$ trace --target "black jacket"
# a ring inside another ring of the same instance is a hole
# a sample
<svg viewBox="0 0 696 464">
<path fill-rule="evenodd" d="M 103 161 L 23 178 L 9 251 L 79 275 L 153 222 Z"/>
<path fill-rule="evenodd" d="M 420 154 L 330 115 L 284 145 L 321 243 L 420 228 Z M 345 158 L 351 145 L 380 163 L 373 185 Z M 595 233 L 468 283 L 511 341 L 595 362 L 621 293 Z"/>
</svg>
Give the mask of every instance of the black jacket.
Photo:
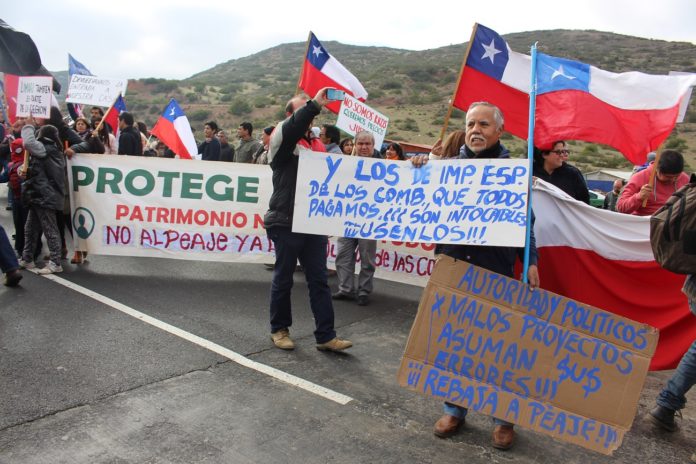
<svg viewBox="0 0 696 464">
<path fill-rule="evenodd" d="M 133 126 L 129 126 L 120 131 L 118 153 L 120 155 L 143 155 L 143 150 L 142 143 L 139 130 Z"/>
<path fill-rule="evenodd" d="M 494 272 L 514 278 L 514 265 L 517 257 L 523 262 L 524 256 L 524 248 L 487 246 L 444 244 L 438 244 L 435 249 L 436 254 L 441 253 L 456 259 L 462 260 Z M 509 151 L 499 143 L 494 146 L 478 154 L 473 153 L 467 147 L 459 157 L 460 159 L 503 158 L 509 158 Z M 530 236 L 530 254 L 529 265 L 537 265 L 538 258 L 534 232 L 532 228 Z M 532 214 L 532 225 L 535 220 Z"/>
<path fill-rule="evenodd" d="M 560 167 L 556 169 L 550 174 L 544 169 L 542 163 L 534 163 L 533 175 L 557 187 L 575 199 L 583 202 L 589 204 L 590 200 L 589 193 L 585 180 L 581 172 L 575 167 L 564 162 Z"/>
<path fill-rule="evenodd" d="M 307 147 L 312 146 L 312 140 L 305 138 L 312 120 L 320 113 L 321 108 L 310 100 L 305 106 L 300 108 L 276 127 L 271 137 L 269 145 L 269 163 L 272 170 L 273 191 L 269 203 L 269 209 L 264 218 L 266 228 L 274 226 L 291 227 L 294 209 L 295 191 L 299 161 L 298 150 L 297 146 L 302 140 Z"/>
<path fill-rule="evenodd" d="M 202 155 L 201 160 L 206 161 L 219 161 L 220 159 L 221 145 L 218 139 L 214 137 L 209 141 L 205 141 L 198 146 L 198 152 Z"/>
<path fill-rule="evenodd" d="M 40 207 L 52 210 L 63 210 L 65 189 L 65 161 L 63 153 L 52 140 L 44 138 L 36 140 L 33 126 L 26 125 L 22 132 L 22 137 L 26 148 L 30 154 L 27 178 L 23 185 L 22 201 L 24 205 Z"/>
</svg>

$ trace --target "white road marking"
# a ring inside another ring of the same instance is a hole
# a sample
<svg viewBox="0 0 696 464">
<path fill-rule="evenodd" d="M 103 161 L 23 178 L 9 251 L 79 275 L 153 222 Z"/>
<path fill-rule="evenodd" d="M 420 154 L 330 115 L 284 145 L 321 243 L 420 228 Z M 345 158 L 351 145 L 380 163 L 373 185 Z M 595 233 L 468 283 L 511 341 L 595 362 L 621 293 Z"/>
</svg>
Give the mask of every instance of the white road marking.
<svg viewBox="0 0 696 464">
<path fill-rule="evenodd" d="M 147 315 L 119 302 L 74 283 L 53 274 L 43 275 L 48 279 L 84 295 L 153 326 L 216 353 L 229 359 L 234 362 L 304 390 L 343 405 L 349 403 L 353 398 L 269 366 L 254 361 L 238 353 L 198 336 Z"/>
</svg>

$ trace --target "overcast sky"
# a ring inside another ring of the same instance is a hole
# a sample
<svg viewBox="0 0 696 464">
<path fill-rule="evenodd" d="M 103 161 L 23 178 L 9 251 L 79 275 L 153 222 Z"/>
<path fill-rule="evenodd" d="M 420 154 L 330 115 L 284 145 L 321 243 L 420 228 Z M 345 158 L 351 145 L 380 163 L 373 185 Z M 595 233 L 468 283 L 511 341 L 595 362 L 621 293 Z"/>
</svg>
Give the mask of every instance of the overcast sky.
<svg viewBox="0 0 696 464">
<path fill-rule="evenodd" d="M 134 78 L 153 77 L 182 79 L 231 59 L 247 56 L 282 43 L 305 41 L 310 29 L 323 41 L 337 41 L 348 44 L 378 46 L 415 50 L 429 49 L 468 41 L 473 23 L 479 22 L 502 34 L 535 30 L 558 29 L 591 29 L 662 40 L 696 42 L 696 2 L 692 0 L 587 0 L 579 2 L 566 2 L 559 0 L 501 0 L 485 2 L 431 0 L 410 2 L 389 2 L 354 0 L 342 2 L 312 2 L 271 0 L 242 2 L 175 0 L 26 0 L 7 2 L 0 15 L 9 25 L 32 36 L 40 51 L 44 65 L 51 71 L 67 70 L 67 54 L 71 53 L 97 76 Z"/>
</svg>

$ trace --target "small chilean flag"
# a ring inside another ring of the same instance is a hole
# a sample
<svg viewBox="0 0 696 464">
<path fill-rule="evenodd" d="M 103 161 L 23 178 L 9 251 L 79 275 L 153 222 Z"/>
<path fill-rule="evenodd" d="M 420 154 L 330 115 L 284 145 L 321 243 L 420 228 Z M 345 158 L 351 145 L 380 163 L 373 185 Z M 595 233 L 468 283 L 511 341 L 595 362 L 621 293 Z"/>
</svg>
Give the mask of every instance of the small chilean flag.
<svg viewBox="0 0 696 464">
<path fill-rule="evenodd" d="M 121 113 L 127 110 L 125 102 L 120 94 L 112 106 L 103 117 L 105 123 L 109 125 L 113 134 L 118 139 L 119 126 L 118 122 L 118 118 Z"/>
<path fill-rule="evenodd" d="M 314 97 L 318 91 L 325 87 L 329 87 L 342 90 L 361 101 L 365 101 L 367 97 L 367 92 L 357 78 L 332 56 L 327 51 L 318 40 L 314 34 L 310 32 L 310 37 L 307 51 L 298 87 L 306 92 L 310 97 Z M 341 102 L 334 102 L 325 106 L 334 113 L 338 113 Z"/>
<path fill-rule="evenodd" d="M 150 132 L 166 145 L 182 159 L 192 159 L 197 153 L 197 146 L 191 128 L 189 121 L 175 99 L 172 98 L 161 116 Z"/>
</svg>

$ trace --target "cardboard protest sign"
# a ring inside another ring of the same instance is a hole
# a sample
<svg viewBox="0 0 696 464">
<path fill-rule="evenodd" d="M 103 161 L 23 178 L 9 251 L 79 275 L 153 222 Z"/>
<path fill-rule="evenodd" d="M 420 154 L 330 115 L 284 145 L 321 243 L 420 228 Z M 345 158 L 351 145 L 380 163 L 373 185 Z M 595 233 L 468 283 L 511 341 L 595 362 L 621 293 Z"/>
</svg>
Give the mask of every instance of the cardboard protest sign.
<svg viewBox="0 0 696 464">
<path fill-rule="evenodd" d="M 387 129 L 389 118 L 362 102 L 346 94 L 339 111 L 336 126 L 345 132 L 354 136 L 359 132 L 364 131 L 370 132 L 374 135 L 375 141 L 375 146 L 378 150 L 383 143 Z"/>
<path fill-rule="evenodd" d="M 605 454 L 611 454 L 620 445 L 626 431 L 630 429 L 651 358 L 656 347 L 658 334 L 654 328 L 540 289 L 532 291 L 519 281 L 443 256 L 437 262 L 422 297 L 398 375 L 400 385 L 426 395 L 466 407 Z"/>
<path fill-rule="evenodd" d="M 385 160 L 326 153 L 303 152 L 300 158 L 294 213 L 293 231 L 299 232 L 369 239 L 429 243 L 445 243 L 524 247 L 527 210 L 528 164 L 525 159 L 492 159 L 443 161 L 416 168 L 409 162 Z"/>
<path fill-rule="evenodd" d="M 128 80 L 121 78 L 106 78 L 102 77 L 72 74 L 66 98 L 66 102 L 106 107 L 109 107 L 120 94 L 125 96 Z"/>
<path fill-rule="evenodd" d="M 52 98 L 52 88 L 53 78 L 50 76 L 20 76 L 18 80 L 18 88 L 16 110 L 16 117 L 27 117 L 32 116 L 42 118 L 49 118 Z"/>
</svg>

